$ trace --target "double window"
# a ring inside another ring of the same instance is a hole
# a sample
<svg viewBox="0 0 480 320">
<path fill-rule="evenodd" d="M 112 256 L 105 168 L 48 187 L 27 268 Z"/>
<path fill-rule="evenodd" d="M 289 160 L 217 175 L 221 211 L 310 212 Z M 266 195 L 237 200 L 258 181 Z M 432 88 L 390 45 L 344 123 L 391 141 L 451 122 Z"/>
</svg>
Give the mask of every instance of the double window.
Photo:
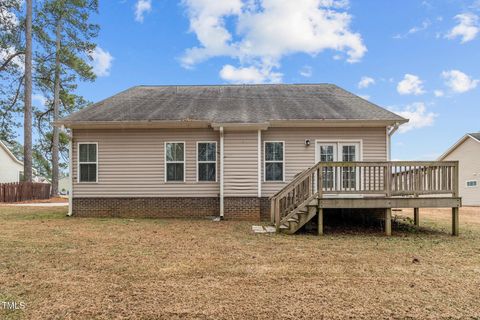
<svg viewBox="0 0 480 320">
<path fill-rule="evenodd" d="M 214 182 L 216 181 L 216 159 L 217 157 L 216 142 L 197 142 L 197 180 L 203 182 L 207 181 Z"/>
<path fill-rule="evenodd" d="M 165 180 L 168 182 L 185 182 L 185 142 L 165 142 Z"/>
<path fill-rule="evenodd" d="M 97 151 L 98 147 L 97 143 L 78 143 L 78 180 L 80 182 L 97 182 L 98 164 L 98 160 Z"/>
<path fill-rule="evenodd" d="M 264 149 L 264 161 L 265 165 L 264 170 L 264 181 L 284 181 L 284 142 L 276 142 L 265 142 Z"/>
</svg>

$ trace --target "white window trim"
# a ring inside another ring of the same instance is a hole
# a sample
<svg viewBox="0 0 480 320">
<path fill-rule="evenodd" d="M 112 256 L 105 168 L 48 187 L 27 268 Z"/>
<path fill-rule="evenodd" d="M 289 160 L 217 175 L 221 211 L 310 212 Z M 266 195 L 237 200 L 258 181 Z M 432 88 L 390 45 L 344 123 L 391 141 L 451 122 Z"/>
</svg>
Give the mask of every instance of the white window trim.
<svg viewBox="0 0 480 320">
<path fill-rule="evenodd" d="M 263 177 L 263 181 L 267 183 L 278 183 L 285 182 L 285 161 L 286 163 L 285 154 L 285 141 L 264 141 L 263 148 Z M 282 147 L 283 155 L 283 160 L 281 161 L 267 161 L 266 158 L 266 144 L 268 143 L 282 143 L 283 149 Z M 267 162 L 272 163 L 282 163 L 282 180 L 267 180 L 266 177 L 266 166 Z"/>
<path fill-rule="evenodd" d="M 359 148 L 358 161 L 363 161 L 363 139 L 347 139 L 333 140 L 329 140 L 315 139 L 315 160 L 314 164 L 316 164 L 320 161 L 319 154 L 319 145 L 334 145 L 334 155 L 336 159 L 334 162 L 341 162 L 340 158 L 342 154 L 342 146 L 347 145 L 358 144 Z M 334 181 L 340 181 L 340 178 L 335 178 Z M 358 176 L 356 181 L 359 182 Z"/>
<path fill-rule="evenodd" d="M 476 180 L 466 180 L 465 186 L 467 187 L 465 188 L 477 188 L 478 186 L 478 181 Z M 474 186 L 469 186 L 468 183 L 470 182 L 475 182 L 476 185 Z"/>
<path fill-rule="evenodd" d="M 185 141 L 168 141 L 164 142 L 164 181 L 167 183 L 185 183 L 186 181 L 186 145 Z M 167 144 L 171 144 L 174 143 L 182 143 L 184 146 L 184 160 L 182 161 L 169 161 L 167 162 L 166 153 L 166 146 Z M 167 178 L 167 163 L 184 163 L 184 168 L 183 181 L 168 181 Z"/>
<path fill-rule="evenodd" d="M 98 170 L 99 164 L 98 166 L 99 160 L 99 153 L 98 142 L 78 142 L 77 145 L 77 183 L 86 184 L 98 183 Z M 96 146 L 96 162 L 80 162 L 80 145 L 84 145 L 84 144 L 88 145 L 91 144 L 95 144 Z M 80 181 L 80 164 L 96 164 L 96 181 Z"/>
<path fill-rule="evenodd" d="M 196 144 L 196 182 L 203 183 L 214 183 L 218 182 L 218 169 L 217 165 L 218 153 L 217 155 L 218 149 L 218 145 L 217 141 L 197 141 Z M 202 161 L 198 160 L 198 156 L 199 144 L 203 144 L 210 143 L 214 143 L 215 145 L 215 161 Z M 213 181 L 199 181 L 199 164 L 201 164 L 202 163 L 214 163 L 215 165 L 215 180 Z"/>
</svg>

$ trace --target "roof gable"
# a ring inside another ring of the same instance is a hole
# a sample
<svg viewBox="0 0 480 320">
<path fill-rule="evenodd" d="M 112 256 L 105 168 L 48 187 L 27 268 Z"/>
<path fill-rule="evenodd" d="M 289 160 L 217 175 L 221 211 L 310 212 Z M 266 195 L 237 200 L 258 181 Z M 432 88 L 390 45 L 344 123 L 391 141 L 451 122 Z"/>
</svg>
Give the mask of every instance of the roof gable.
<svg viewBox="0 0 480 320">
<path fill-rule="evenodd" d="M 443 160 L 454 151 L 467 140 L 470 139 L 471 139 L 476 142 L 480 143 L 480 133 L 470 133 L 466 134 L 460 139 L 443 154 L 438 158 L 439 162 Z"/>
<path fill-rule="evenodd" d="M 5 144 L 0 140 L 0 149 L 4 150 L 7 155 L 16 163 L 23 166 L 23 162 L 22 162 L 15 157 L 15 156 Z"/>
<path fill-rule="evenodd" d="M 403 123 L 407 120 L 391 112 L 334 85 L 327 84 L 285 85 L 228 85 L 206 86 L 137 86 L 94 104 L 67 117 L 59 122 L 63 124 L 88 122 L 177 121 L 187 122 L 204 121 L 211 123 L 267 123 L 271 121 L 299 120 L 303 121 L 312 120 L 349 120 L 386 121 Z"/>
</svg>

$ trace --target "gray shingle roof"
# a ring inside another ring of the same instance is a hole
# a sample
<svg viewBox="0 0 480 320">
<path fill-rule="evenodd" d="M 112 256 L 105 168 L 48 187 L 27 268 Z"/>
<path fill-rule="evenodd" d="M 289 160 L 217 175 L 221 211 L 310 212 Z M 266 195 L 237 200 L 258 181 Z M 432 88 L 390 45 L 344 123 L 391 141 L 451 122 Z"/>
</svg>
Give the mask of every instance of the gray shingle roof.
<svg viewBox="0 0 480 320">
<path fill-rule="evenodd" d="M 216 123 L 263 123 L 276 120 L 376 120 L 405 122 L 405 119 L 397 115 L 332 84 L 321 84 L 287 85 L 224 85 L 202 86 L 140 86 L 134 87 L 90 106 L 65 118 L 60 122 L 131 121 L 200 120 Z"/>
<path fill-rule="evenodd" d="M 469 133 L 469 135 L 474 137 L 476 139 L 480 141 L 480 132 L 476 133 Z"/>
</svg>

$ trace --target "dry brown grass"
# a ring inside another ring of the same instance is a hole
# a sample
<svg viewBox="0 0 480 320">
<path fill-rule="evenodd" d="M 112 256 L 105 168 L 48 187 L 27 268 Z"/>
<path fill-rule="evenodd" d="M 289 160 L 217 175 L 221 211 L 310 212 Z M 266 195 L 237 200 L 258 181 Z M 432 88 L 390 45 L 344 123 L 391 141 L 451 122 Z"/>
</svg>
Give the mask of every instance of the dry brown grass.
<svg viewBox="0 0 480 320">
<path fill-rule="evenodd" d="M 24 301 L 27 309 L 13 312 L 0 309 L 0 318 L 55 319 L 107 319 L 118 318 L 141 319 L 183 318 L 218 319 L 294 318 L 335 319 L 354 318 L 377 319 L 384 318 L 401 319 L 480 318 L 480 209 L 462 208 L 461 213 L 461 236 L 457 238 L 449 236 L 450 210 L 422 210 L 421 222 L 427 229 L 418 230 L 406 226 L 394 228 L 394 237 L 384 237 L 381 232 L 357 232 L 348 234 L 329 228 L 326 236 L 302 235 L 255 235 L 250 232 L 251 223 L 171 220 L 86 219 L 66 218 L 64 208 L 0 207 L 0 301 Z M 411 217 L 410 211 L 401 214 Z"/>
</svg>

